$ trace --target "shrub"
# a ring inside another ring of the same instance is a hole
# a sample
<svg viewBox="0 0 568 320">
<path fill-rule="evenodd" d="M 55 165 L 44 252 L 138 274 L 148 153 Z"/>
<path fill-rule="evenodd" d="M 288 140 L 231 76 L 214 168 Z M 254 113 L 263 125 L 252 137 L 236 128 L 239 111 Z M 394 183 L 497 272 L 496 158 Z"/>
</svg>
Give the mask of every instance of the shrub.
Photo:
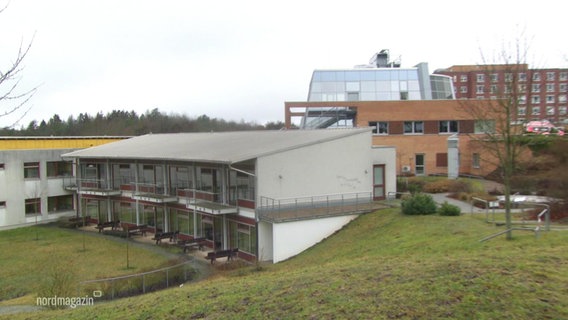
<svg viewBox="0 0 568 320">
<path fill-rule="evenodd" d="M 457 206 L 450 204 L 446 201 L 445 201 L 438 210 L 438 214 L 442 216 L 459 216 L 461 213 L 461 209 Z"/>
<path fill-rule="evenodd" d="M 421 192 L 423 187 L 426 183 L 422 180 L 417 178 L 412 178 L 405 177 L 401 178 L 398 178 L 397 183 L 397 191 L 400 192 L 408 192 L 412 193 L 412 194 Z"/>
<path fill-rule="evenodd" d="M 437 193 L 458 192 L 471 192 L 471 186 L 467 183 L 463 181 L 446 179 L 434 181 L 426 183 L 423 187 L 421 191 L 428 193 Z"/>
<path fill-rule="evenodd" d="M 430 195 L 421 193 L 416 193 L 410 197 L 402 200 L 402 213 L 406 215 L 425 215 L 432 214 L 436 213 L 436 205 L 433 199 Z"/>
</svg>

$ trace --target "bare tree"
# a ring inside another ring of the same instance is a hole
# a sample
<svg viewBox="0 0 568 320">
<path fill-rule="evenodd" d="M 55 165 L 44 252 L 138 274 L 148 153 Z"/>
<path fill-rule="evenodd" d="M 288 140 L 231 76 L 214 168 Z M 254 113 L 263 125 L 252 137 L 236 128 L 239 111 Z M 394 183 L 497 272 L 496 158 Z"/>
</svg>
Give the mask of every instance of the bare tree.
<svg viewBox="0 0 568 320">
<path fill-rule="evenodd" d="M 37 89 L 37 87 L 27 90 L 21 91 L 19 87 L 22 76 L 21 75 L 23 68 L 23 62 L 29 51 L 33 42 L 33 38 L 27 45 L 22 41 L 19 46 L 15 59 L 10 62 L 7 66 L 0 66 L 0 118 L 6 117 L 12 115 L 18 115 L 17 119 L 8 127 L 13 127 L 28 113 L 32 106 L 27 107 L 26 105 L 35 93 Z M 0 11 L 1 14 L 8 6 L 4 6 Z"/>
<path fill-rule="evenodd" d="M 530 91 L 532 79 L 526 60 L 528 47 L 524 41 L 516 39 L 513 45 L 503 45 L 502 50 L 496 54 L 496 63 L 487 63 L 487 59 L 482 55 L 484 65 L 479 65 L 477 74 L 490 81 L 482 83 L 490 83 L 482 89 L 490 91 L 491 99 L 473 102 L 464 100 L 460 103 L 460 108 L 476 120 L 476 134 L 471 135 L 472 142 L 477 144 L 482 152 L 484 162 L 493 164 L 497 168 L 503 183 L 503 190 L 505 201 L 505 215 L 507 232 L 506 239 L 512 239 L 511 197 L 512 185 L 512 178 L 518 168 L 520 156 L 527 151 L 526 138 L 522 136 L 523 130 L 517 118 L 520 108 L 526 111 L 527 96 Z"/>
</svg>

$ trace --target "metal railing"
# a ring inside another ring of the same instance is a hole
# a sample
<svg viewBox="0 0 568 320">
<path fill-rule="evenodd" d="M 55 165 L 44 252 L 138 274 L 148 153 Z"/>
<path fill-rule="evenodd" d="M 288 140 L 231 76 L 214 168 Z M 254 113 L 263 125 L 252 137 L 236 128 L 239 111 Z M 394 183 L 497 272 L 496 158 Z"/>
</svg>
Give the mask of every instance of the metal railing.
<svg viewBox="0 0 568 320">
<path fill-rule="evenodd" d="M 84 281 L 79 283 L 78 288 L 78 292 L 79 296 L 85 295 L 82 293 L 95 294 L 99 299 L 108 300 L 125 297 L 132 296 L 167 288 L 171 286 L 177 286 L 190 280 L 196 271 L 188 265 L 194 261 L 189 260 L 182 263 L 159 269 L 146 272 L 123 276 L 109 278 Z"/>
<path fill-rule="evenodd" d="M 261 196 L 260 203 L 257 207 L 260 219 L 272 221 L 287 221 L 318 218 L 328 216 L 351 214 L 372 211 L 373 199 L 372 192 L 358 192 L 354 193 L 333 194 L 279 199 Z"/>
</svg>

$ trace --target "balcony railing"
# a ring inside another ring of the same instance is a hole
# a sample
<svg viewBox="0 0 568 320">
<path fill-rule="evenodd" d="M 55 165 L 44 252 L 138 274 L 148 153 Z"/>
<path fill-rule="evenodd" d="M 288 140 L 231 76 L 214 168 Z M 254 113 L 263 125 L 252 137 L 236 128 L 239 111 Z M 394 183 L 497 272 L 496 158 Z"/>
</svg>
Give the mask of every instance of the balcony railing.
<svg viewBox="0 0 568 320">
<path fill-rule="evenodd" d="M 360 192 L 354 193 L 334 194 L 281 199 L 275 199 L 261 196 L 260 200 L 260 204 L 257 208 L 260 220 L 280 222 L 313 219 L 318 218 L 371 212 L 373 209 L 373 197 L 372 192 Z"/>
</svg>

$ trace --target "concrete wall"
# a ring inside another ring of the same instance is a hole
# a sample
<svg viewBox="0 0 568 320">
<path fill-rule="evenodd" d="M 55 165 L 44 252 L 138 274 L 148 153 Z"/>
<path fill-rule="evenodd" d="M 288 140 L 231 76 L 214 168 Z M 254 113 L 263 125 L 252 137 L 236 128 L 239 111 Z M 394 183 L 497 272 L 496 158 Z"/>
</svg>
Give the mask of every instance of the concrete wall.
<svg viewBox="0 0 568 320">
<path fill-rule="evenodd" d="M 76 149 L 58 149 L 52 150 L 46 149 L 44 150 L 8 150 L 0 151 L 0 163 L 4 163 L 4 169 L 0 169 L 0 200 L 6 203 L 5 208 L 0 208 L 0 228 L 6 228 L 38 223 L 44 223 L 56 220 L 63 215 L 71 215 L 75 212 L 72 210 L 48 214 L 47 205 L 48 197 L 73 194 L 63 188 L 63 178 L 47 178 L 46 163 L 52 161 L 61 161 L 61 154 L 75 150 Z M 25 200 L 28 198 L 41 198 L 41 215 L 25 215 Z M 40 175 L 39 179 L 24 179 L 24 162 L 39 162 L 40 170 Z"/>
<path fill-rule="evenodd" d="M 259 158 L 257 162 L 257 180 L 258 186 L 257 197 L 264 196 L 276 199 L 356 192 L 370 192 L 372 188 L 371 153 L 371 132 L 368 131 L 340 139 L 321 143 Z"/>
<path fill-rule="evenodd" d="M 257 224 L 258 234 L 258 254 L 257 258 L 261 261 L 269 261 L 273 260 L 274 256 L 273 247 L 273 224 L 261 221 Z"/>
<path fill-rule="evenodd" d="M 329 236 L 357 217 L 357 215 L 350 216 L 330 217 L 331 218 L 298 221 L 273 224 L 273 262 L 276 263 L 285 260 L 298 254 L 321 241 Z"/>
</svg>

